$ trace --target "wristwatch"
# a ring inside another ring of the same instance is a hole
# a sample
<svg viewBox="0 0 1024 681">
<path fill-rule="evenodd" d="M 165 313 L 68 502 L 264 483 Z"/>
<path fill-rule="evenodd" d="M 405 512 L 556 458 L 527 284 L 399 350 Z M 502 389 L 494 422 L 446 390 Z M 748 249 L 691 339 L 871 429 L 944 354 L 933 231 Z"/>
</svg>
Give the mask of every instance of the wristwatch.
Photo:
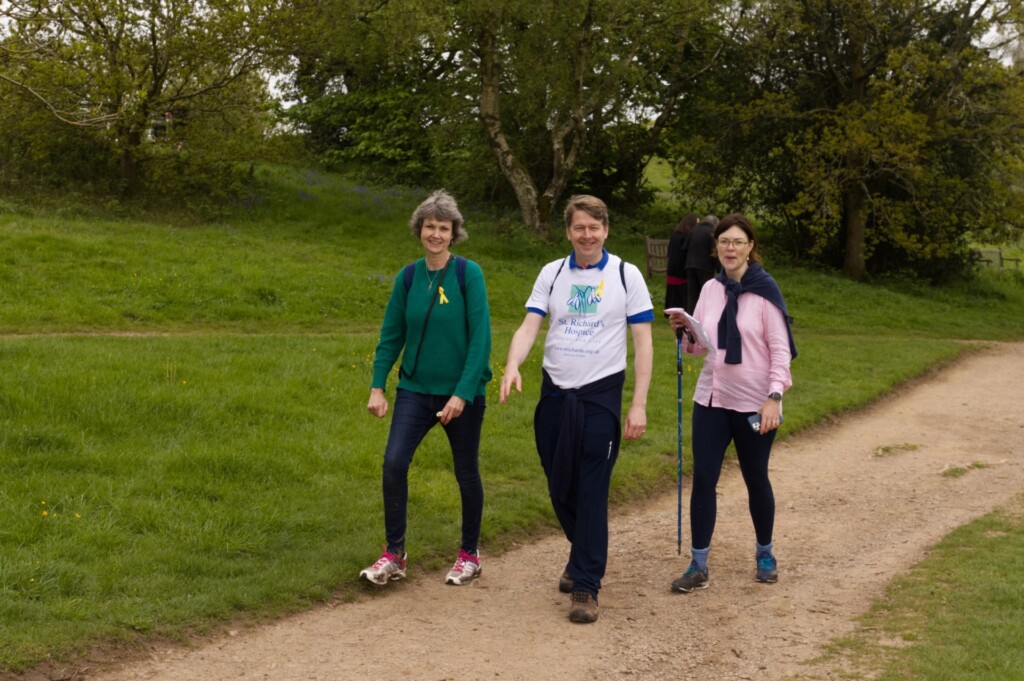
<svg viewBox="0 0 1024 681">
<path fill-rule="evenodd" d="M 781 402 L 782 398 L 782 394 L 778 392 L 773 392 L 768 395 L 769 398 L 776 401 Z"/>
</svg>

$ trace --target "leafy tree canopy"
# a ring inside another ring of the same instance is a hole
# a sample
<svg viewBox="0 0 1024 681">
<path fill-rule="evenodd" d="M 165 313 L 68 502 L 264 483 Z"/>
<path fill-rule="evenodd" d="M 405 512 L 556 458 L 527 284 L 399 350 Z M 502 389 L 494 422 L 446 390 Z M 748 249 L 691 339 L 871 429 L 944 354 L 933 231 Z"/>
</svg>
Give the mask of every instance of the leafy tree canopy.
<svg viewBox="0 0 1024 681">
<path fill-rule="evenodd" d="M 391 169 L 397 178 L 441 179 L 454 189 L 492 196 L 498 182 L 506 187 L 499 194 L 515 198 L 527 226 L 543 235 L 549 228 L 556 203 L 570 187 L 640 197 L 645 164 L 660 147 L 660 135 L 698 73 L 718 54 L 709 18 L 712 6 L 703 0 L 638 0 L 630 4 L 609 0 L 573 0 L 545 5 L 523 0 L 465 0 L 456 4 L 431 0 L 405 3 L 340 1 L 309 4 L 345 21 L 309 24 L 331 38 L 317 42 L 297 36 L 294 53 L 298 63 L 294 85 L 301 103 L 295 113 L 327 158 L 369 162 Z"/>
<path fill-rule="evenodd" d="M 0 3 L 0 89 L 45 108 L 60 121 L 83 130 L 83 135 L 102 140 L 117 152 L 121 182 L 130 193 L 140 181 L 140 165 L 150 156 L 143 146 L 148 137 L 176 135 L 183 144 L 189 127 L 209 127 L 217 119 L 226 124 L 244 111 L 258 115 L 269 107 L 260 70 L 269 64 L 272 43 L 264 25 L 280 5 L 279 0 L 5 0 Z"/>
<path fill-rule="evenodd" d="M 940 279 L 963 271 L 969 264 L 968 237 L 998 222 L 1021 225 L 1020 176 L 1009 174 L 1020 167 L 1024 96 L 1020 75 L 987 44 L 997 28 L 1016 36 L 1017 2 L 945 2 L 930 0 L 772 0 L 757 4 L 743 16 L 743 28 L 718 68 L 708 79 L 694 117 L 681 119 L 675 139 L 680 161 L 692 166 L 691 180 L 726 203 L 755 210 L 792 254 L 819 258 L 855 277 L 901 269 Z"/>
</svg>

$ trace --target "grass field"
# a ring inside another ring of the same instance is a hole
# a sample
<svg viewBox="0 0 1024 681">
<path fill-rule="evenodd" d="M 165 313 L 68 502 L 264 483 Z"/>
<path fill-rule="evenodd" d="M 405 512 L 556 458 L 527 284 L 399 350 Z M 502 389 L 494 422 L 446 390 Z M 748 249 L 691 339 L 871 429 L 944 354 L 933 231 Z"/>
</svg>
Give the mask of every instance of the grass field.
<svg viewBox="0 0 1024 681">
<path fill-rule="evenodd" d="M 383 537 L 379 464 L 389 422 L 365 414 L 377 330 L 396 271 L 422 253 L 405 222 L 424 192 L 371 189 L 315 172 L 265 170 L 266 192 L 238 204 L 233 220 L 201 225 L 105 218 L 87 211 L 21 208 L 0 213 L 0 518 L 0 669 L 23 670 L 45 659 L 71 658 L 100 643 L 127 643 L 151 636 L 181 637 L 239 616 L 274 616 L 334 595 L 346 598 L 364 592 L 354 576 L 375 556 Z M 1024 337 L 1024 278 L 1012 272 L 987 271 L 973 284 L 940 290 L 871 287 L 811 271 L 774 268 L 796 320 L 795 388 L 787 395 L 787 435 L 863 403 L 965 350 L 964 340 L 1004 340 Z M 486 497 L 483 550 L 496 554 L 512 541 L 555 526 L 529 428 L 538 384 L 539 352 L 524 365 L 526 394 L 499 408 L 496 381 L 490 385 L 481 456 Z M 536 273 L 543 263 L 565 254 L 567 245 L 512 235 L 488 210 L 465 207 L 471 240 L 457 250 L 484 267 L 492 309 L 496 376 Z M 626 446 L 613 480 L 613 500 L 620 505 L 676 484 L 676 349 L 670 330 L 657 327 L 648 437 Z M 417 568 L 439 566 L 453 559 L 458 539 L 458 498 L 444 435 L 433 432 L 419 452 L 411 475 L 409 550 Z M 608 248 L 639 264 L 643 252 L 640 234 L 617 235 L 614 218 Z M 688 360 L 685 379 L 688 393 L 700 364 Z M 650 283 L 655 305 L 661 307 L 662 283 Z M 650 234 L 667 232 L 671 225 L 651 225 Z"/>
<path fill-rule="evenodd" d="M 897 576 L 889 585 L 884 596 L 860 619 L 855 633 L 834 641 L 824 659 L 845 662 L 846 678 L 857 679 L 872 678 L 880 681 L 935 680 L 1009 681 L 1022 678 L 1024 627 L 1020 615 L 1024 608 L 1024 582 L 1019 578 L 1024 570 L 1024 494 L 1007 506 L 954 531 L 929 551 L 928 557 L 906 574 Z"/>
</svg>

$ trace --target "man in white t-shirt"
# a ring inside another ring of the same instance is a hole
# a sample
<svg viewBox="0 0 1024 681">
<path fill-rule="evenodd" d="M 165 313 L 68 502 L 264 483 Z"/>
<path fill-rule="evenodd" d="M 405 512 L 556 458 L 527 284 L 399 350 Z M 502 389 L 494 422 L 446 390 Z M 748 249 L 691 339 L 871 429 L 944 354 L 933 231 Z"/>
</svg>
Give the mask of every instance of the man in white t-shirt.
<svg viewBox="0 0 1024 681">
<path fill-rule="evenodd" d="M 608 491 L 621 437 L 636 440 L 646 431 L 646 402 L 653 362 L 652 332 L 653 306 L 645 281 L 638 268 L 605 251 L 604 244 L 609 232 L 608 210 L 603 201 L 592 196 L 572 196 L 565 209 L 566 234 L 573 251 L 565 258 L 548 263 L 539 274 L 526 305 L 527 315 L 511 341 L 499 394 L 502 404 L 514 388 L 521 393 L 523 381 L 518 370 L 535 342 L 545 316 L 550 320 L 544 348 L 541 395 L 534 417 L 535 437 L 555 513 L 571 546 L 569 560 L 558 584 L 561 591 L 571 594 L 569 618 L 574 622 L 594 622 L 598 618 L 597 599 L 607 562 L 608 540 Z M 626 327 L 633 337 L 635 383 L 632 400 L 622 429 L 622 397 L 627 360 Z"/>
</svg>

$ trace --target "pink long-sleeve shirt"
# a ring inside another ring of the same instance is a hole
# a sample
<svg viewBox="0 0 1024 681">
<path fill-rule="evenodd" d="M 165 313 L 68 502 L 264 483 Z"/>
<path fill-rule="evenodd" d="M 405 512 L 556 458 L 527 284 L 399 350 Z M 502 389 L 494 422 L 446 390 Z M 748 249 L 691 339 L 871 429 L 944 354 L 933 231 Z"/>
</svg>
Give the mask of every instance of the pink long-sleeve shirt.
<svg viewBox="0 0 1024 681">
<path fill-rule="evenodd" d="M 695 388 L 694 401 L 702 405 L 720 407 L 741 412 L 756 412 L 773 392 L 784 393 L 792 384 L 790 369 L 791 356 L 787 323 L 781 310 L 763 297 L 755 294 L 746 294 L 739 297 L 737 322 L 741 337 L 742 363 L 734 365 L 725 364 L 725 351 L 716 349 L 713 357 L 707 356 Z M 727 298 L 725 286 L 713 278 L 704 285 L 693 315 L 703 326 L 712 342 L 717 345 L 719 319 L 724 314 Z M 698 340 L 695 344 L 684 343 L 687 353 L 699 356 L 708 351 Z"/>
</svg>

